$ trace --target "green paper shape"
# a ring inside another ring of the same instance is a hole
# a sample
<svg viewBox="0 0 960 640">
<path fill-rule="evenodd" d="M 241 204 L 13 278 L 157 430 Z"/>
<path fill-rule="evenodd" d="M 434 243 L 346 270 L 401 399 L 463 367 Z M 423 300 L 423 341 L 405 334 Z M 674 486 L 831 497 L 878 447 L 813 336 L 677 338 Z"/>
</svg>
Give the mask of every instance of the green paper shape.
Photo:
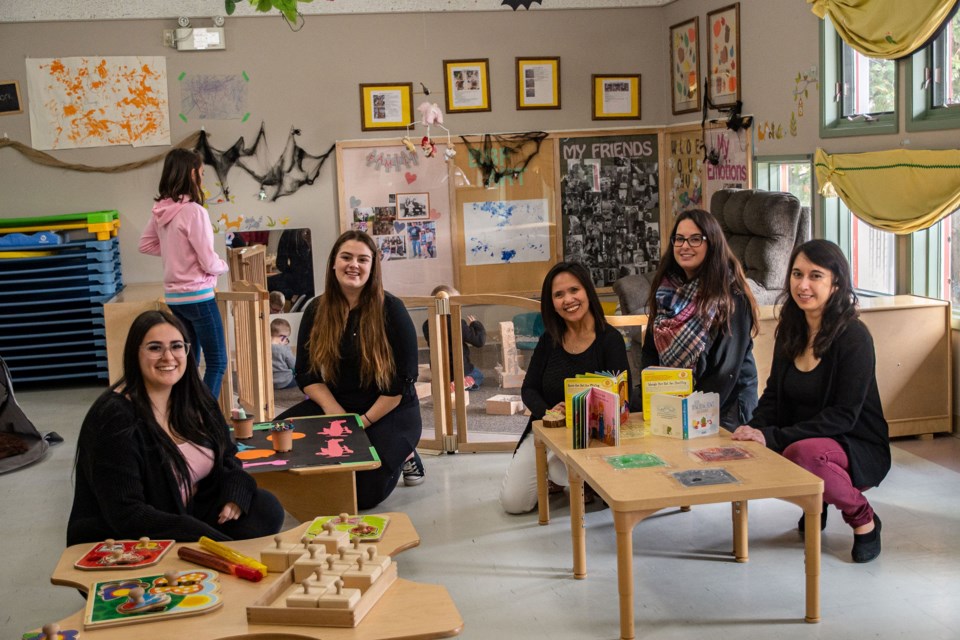
<svg viewBox="0 0 960 640">
<path fill-rule="evenodd" d="M 628 454 L 616 456 L 606 456 L 604 460 L 615 469 L 621 470 L 626 469 L 646 468 L 651 467 L 667 466 L 665 461 L 656 454 L 648 453 L 641 453 L 637 454 Z"/>
</svg>

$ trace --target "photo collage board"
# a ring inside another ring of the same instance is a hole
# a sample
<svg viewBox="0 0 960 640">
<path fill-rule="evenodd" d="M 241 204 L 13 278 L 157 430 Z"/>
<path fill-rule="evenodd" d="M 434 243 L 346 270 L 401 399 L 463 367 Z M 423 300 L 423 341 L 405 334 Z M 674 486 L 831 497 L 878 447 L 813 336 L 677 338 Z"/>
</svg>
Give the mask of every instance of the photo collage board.
<svg viewBox="0 0 960 640">
<path fill-rule="evenodd" d="M 619 277 L 655 271 L 658 266 L 661 253 L 660 234 L 660 187 L 658 134 L 647 134 L 560 138 L 559 145 L 562 212 L 563 251 L 564 260 L 580 262 L 590 270 L 595 286 L 610 287 Z"/>
<path fill-rule="evenodd" d="M 425 158 L 422 154 L 408 151 L 398 140 L 395 146 L 381 140 L 375 146 L 361 143 L 338 143 L 337 148 L 340 189 L 341 230 L 361 230 L 371 235 L 379 250 L 385 288 L 396 295 L 428 295 L 436 284 L 453 282 L 447 164 L 442 158 Z"/>
</svg>

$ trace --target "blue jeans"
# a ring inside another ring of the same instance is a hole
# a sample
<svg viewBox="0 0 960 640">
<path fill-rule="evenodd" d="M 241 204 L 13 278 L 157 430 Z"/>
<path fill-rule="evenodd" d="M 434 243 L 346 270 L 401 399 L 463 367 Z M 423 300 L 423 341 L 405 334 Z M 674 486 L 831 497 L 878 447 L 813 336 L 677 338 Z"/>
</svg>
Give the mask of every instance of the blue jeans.
<svg viewBox="0 0 960 640">
<path fill-rule="evenodd" d="M 198 365 L 202 356 L 205 362 L 205 371 L 203 380 L 216 400 L 219 395 L 223 377 L 227 367 L 227 358 L 224 329 L 218 308 L 214 299 L 201 302 L 188 304 L 170 305 L 172 313 L 185 324 L 188 334 L 187 339 L 193 346 L 196 361 Z"/>
<path fill-rule="evenodd" d="M 465 376 L 471 376 L 474 380 L 474 386 L 469 387 L 465 390 L 474 390 L 479 389 L 482 384 L 484 380 L 484 375 L 475 365 L 472 371 L 466 373 Z"/>
</svg>

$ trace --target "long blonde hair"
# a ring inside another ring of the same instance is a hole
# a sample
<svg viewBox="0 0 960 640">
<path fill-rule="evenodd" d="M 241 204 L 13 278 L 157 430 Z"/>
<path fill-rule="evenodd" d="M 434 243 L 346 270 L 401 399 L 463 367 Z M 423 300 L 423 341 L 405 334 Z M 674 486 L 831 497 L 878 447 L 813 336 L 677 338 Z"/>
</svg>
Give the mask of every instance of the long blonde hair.
<svg viewBox="0 0 960 640">
<path fill-rule="evenodd" d="M 387 335 L 384 292 L 377 246 L 369 235 L 360 231 L 347 231 L 337 239 L 329 255 L 326 272 L 325 289 L 317 306 L 309 341 L 311 370 L 323 376 L 325 381 L 335 384 L 339 375 L 340 353 L 340 343 L 346 328 L 350 307 L 333 270 L 341 245 L 348 241 L 360 241 L 371 250 L 370 273 L 366 284 L 361 292 L 358 304 L 359 324 L 356 340 L 359 346 L 361 383 L 365 386 L 375 385 L 381 389 L 389 389 L 397 368 Z"/>
</svg>

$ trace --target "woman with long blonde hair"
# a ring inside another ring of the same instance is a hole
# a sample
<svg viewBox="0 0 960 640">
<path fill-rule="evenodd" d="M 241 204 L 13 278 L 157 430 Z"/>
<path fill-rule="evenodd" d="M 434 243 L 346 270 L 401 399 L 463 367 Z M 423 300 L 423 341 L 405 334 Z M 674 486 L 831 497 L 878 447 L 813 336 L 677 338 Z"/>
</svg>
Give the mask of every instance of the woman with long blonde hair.
<svg viewBox="0 0 960 640">
<path fill-rule="evenodd" d="M 359 509 L 369 509 L 383 501 L 396 486 L 401 473 L 423 476 L 422 466 L 414 451 L 423 429 L 414 385 L 418 372 L 418 349 L 414 325 L 402 302 L 384 290 L 376 245 L 370 236 L 360 231 L 347 231 L 336 240 L 327 263 L 325 292 L 307 305 L 299 328 L 295 379 L 308 398 L 280 415 L 278 419 L 300 416 L 353 413 L 360 415 L 364 427 L 381 460 L 381 468 L 357 473 L 357 498 Z"/>
</svg>

